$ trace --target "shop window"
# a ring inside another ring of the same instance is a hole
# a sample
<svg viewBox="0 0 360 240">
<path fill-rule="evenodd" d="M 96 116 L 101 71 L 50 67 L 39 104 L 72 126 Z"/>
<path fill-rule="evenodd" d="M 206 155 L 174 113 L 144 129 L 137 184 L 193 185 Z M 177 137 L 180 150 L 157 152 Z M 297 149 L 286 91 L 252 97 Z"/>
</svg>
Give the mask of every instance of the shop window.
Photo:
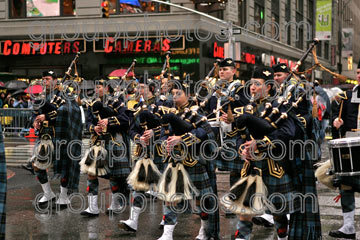
<svg viewBox="0 0 360 240">
<path fill-rule="evenodd" d="M 38 1 L 30 0 L 10 0 L 9 4 L 10 10 L 10 18 L 20 18 L 41 17 L 64 16 L 72 16 L 76 15 L 75 0 L 36 0 Z"/>
</svg>

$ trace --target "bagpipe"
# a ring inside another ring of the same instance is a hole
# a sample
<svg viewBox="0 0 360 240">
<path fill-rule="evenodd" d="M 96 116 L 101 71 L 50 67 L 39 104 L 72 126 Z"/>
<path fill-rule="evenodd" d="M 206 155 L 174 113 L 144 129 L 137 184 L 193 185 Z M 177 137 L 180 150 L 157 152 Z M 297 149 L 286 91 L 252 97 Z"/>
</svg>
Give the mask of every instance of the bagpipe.
<svg viewBox="0 0 360 240">
<path fill-rule="evenodd" d="M 128 184 L 132 186 L 135 191 L 148 191 L 152 185 L 156 192 L 156 187 L 160 179 L 161 174 L 157 167 L 154 163 L 152 159 L 148 155 L 148 149 L 143 147 L 141 143 L 136 143 L 135 156 L 138 157 L 134 168 L 130 174 L 127 179 Z M 154 104 L 149 106 L 142 102 L 138 106 L 139 110 L 136 116 L 139 116 L 140 126 L 142 129 L 142 134 L 147 130 L 153 130 L 154 134 L 160 133 L 161 120 L 159 117 L 159 113 L 155 114 L 158 110 L 158 107 Z"/>
<path fill-rule="evenodd" d="M 197 160 L 189 159 L 189 156 L 181 156 L 183 153 L 181 145 L 177 145 L 172 152 L 168 154 L 164 162 L 169 162 L 160 180 L 158 188 L 159 189 L 159 193 L 158 197 L 164 201 L 176 203 L 182 200 L 189 200 L 193 198 L 193 195 L 198 195 L 198 191 L 191 181 L 190 177 L 184 166 L 193 167 L 199 162 Z M 169 112 L 162 116 L 162 126 L 165 130 L 165 134 L 170 134 L 168 127 L 171 127 L 171 133 L 177 136 L 181 136 L 187 134 L 188 142 L 194 143 L 198 143 L 194 136 L 190 132 L 194 129 L 201 126 L 207 119 L 198 115 L 196 109 L 197 106 L 193 106 L 193 108 L 189 107 L 184 109 L 183 113 L 175 112 Z"/>
<path fill-rule="evenodd" d="M 242 176 L 239 181 L 232 186 L 229 194 L 225 194 L 220 200 L 221 204 L 228 210 L 236 214 L 241 215 L 251 215 L 249 216 L 259 215 L 263 214 L 267 201 L 265 201 L 267 194 L 267 189 L 262 179 L 262 170 L 255 167 L 251 169 L 249 167 L 250 163 L 245 163 L 244 168 L 249 169 L 244 177 Z"/>
</svg>

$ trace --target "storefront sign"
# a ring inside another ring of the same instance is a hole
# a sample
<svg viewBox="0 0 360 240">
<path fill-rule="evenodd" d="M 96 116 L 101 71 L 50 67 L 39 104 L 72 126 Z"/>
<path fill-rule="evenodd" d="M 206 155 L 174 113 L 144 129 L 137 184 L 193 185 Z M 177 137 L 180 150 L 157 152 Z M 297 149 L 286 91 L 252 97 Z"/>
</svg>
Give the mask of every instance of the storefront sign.
<svg viewBox="0 0 360 240">
<path fill-rule="evenodd" d="M 213 48 L 213 57 L 216 58 L 224 58 L 224 47 L 218 46 L 217 42 L 215 42 Z"/>
<path fill-rule="evenodd" d="M 93 52 L 100 52 L 121 54 L 138 53 L 161 52 L 165 52 L 169 50 L 185 50 L 185 39 L 183 35 L 176 41 L 172 41 L 168 39 L 164 38 L 159 39 L 155 36 L 153 36 L 148 39 L 140 39 L 133 41 L 131 41 L 121 38 L 115 40 L 114 38 L 102 38 L 97 41 L 93 40 Z"/>
<path fill-rule="evenodd" d="M 28 55 L 40 55 L 53 54 L 57 55 L 66 54 L 71 54 L 79 52 L 86 52 L 86 44 L 85 40 L 66 41 L 62 40 L 48 41 L 40 42 L 36 42 L 29 40 L 6 40 L 4 41 L 0 41 L 0 54 L 5 56 Z"/>
</svg>

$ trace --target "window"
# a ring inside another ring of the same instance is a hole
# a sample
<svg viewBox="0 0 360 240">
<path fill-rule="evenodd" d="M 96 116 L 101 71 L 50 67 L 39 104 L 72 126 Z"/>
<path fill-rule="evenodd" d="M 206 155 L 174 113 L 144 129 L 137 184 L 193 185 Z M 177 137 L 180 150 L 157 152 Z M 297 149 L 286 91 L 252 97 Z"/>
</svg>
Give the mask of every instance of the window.
<svg viewBox="0 0 360 240">
<path fill-rule="evenodd" d="M 303 14 L 303 6 L 304 8 L 303 0 L 296 0 L 296 11 L 301 12 L 299 13 Z"/>
<path fill-rule="evenodd" d="M 247 14 L 246 9 L 247 5 L 246 7 L 246 0 L 239 0 L 239 24 L 240 26 L 244 26 L 245 25 L 247 21 L 246 21 L 247 19 L 246 18 Z"/>
<path fill-rule="evenodd" d="M 285 6 L 286 11 L 285 12 L 285 19 L 286 23 L 289 23 L 291 20 L 291 0 L 287 0 Z M 291 27 L 288 27 L 287 30 L 287 44 L 290 45 L 291 45 Z"/>
<path fill-rule="evenodd" d="M 279 12 L 280 8 L 279 1 L 272 1 L 271 10 L 271 22 L 275 23 L 279 25 L 280 24 L 279 19 Z M 277 36 L 274 35 L 278 34 L 275 32 L 280 30 L 276 28 L 273 24 L 272 26 L 272 36 L 273 38 Z"/>
<path fill-rule="evenodd" d="M 296 47 L 300 49 L 303 49 L 304 45 L 303 43 L 305 42 L 303 40 L 304 36 L 304 28 L 302 25 L 301 28 L 300 26 L 298 30 L 299 34 L 299 38 L 296 42 Z"/>
<path fill-rule="evenodd" d="M 329 59 L 329 41 L 325 41 L 324 46 L 324 57 L 325 59 Z"/>
<path fill-rule="evenodd" d="M 298 38 L 296 40 L 296 47 L 300 49 L 303 49 L 304 45 L 304 27 L 302 24 L 297 31 L 298 31 Z M 296 22 L 299 23 L 303 21 L 304 20 L 303 11 L 303 7 L 301 4 L 300 10 L 298 4 L 300 1 L 302 5 L 303 1 L 301 0 L 297 0 L 296 3 L 297 3 L 296 16 Z"/>
<path fill-rule="evenodd" d="M 322 55 L 322 41 L 321 41 L 317 44 L 316 49 L 316 53 L 320 58 Z"/>
<path fill-rule="evenodd" d="M 259 24 L 261 26 L 259 27 L 255 27 L 255 32 L 260 33 L 261 33 L 261 29 L 264 23 L 265 13 L 264 5 L 264 1 L 262 0 L 256 0 L 255 3 L 254 18 L 255 22 Z"/>
<path fill-rule="evenodd" d="M 311 22 L 312 24 L 314 17 L 314 1 L 312 0 L 308 0 L 308 16 L 309 22 Z"/>
<path fill-rule="evenodd" d="M 9 5 L 10 9 L 10 17 L 13 18 L 41 17 L 60 16 L 75 16 L 75 0 L 36 0 L 38 1 L 30 0 L 11 0 Z"/>
</svg>

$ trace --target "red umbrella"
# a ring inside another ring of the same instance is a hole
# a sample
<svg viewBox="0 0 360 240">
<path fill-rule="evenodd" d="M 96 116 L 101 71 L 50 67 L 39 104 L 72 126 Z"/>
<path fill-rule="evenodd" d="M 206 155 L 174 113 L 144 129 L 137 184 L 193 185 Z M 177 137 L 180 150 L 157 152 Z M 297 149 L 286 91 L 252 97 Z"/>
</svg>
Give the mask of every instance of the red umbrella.
<svg viewBox="0 0 360 240">
<path fill-rule="evenodd" d="M 121 77 L 126 73 L 127 69 L 118 69 L 113 71 L 108 75 L 111 77 Z M 127 76 L 129 77 L 133 77 L 133 72 L 129 72 Z"/>
<path fill-rule="evenodd" d="M 26 88 L 24 92 L 30 94 L 38 94 L 42 92 L 42 90 L 43 90 L 41 85 L 34 85 L 32 86 L 31 86 L 27 88 Z"/>
</svg>

